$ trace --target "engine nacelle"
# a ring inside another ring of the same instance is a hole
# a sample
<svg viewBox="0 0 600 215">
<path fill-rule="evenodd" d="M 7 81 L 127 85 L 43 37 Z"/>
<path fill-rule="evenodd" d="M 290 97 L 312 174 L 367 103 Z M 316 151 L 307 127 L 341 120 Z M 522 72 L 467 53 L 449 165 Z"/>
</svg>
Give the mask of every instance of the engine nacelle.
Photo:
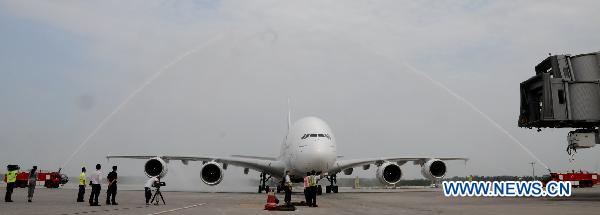
<svg viewBox="0 0 600 215">
<path fill-rule="evenodd" d="M 160 178 L 164 178 L 167 174 L 168 170 L 166 163 L 163 159 L 156 157 L 158 158 L 154 158 L 147 160 L 144 166 L 144 170 L 147 176 L 150 177 L 160 176 Z"/>
<path fill-rule="evenodd" d="M 396 164 L 390 162 L 386 162 L 381 165 L 378 168 L 376 173 L 377 177 L 381 183 L 389 185 L 393 185 L 399 182 L 402 176 L 402 172 L 400 166 Z"/>
<path fill-rule="evenodd" d="M 346 168 L 348 169 L 344 169 L 343 172 L 345 175 L 351 175 L 353 171 L 353 168 Z"/>
<path fill-rule="evenodd" d="M 219 184 L 222 181 L 223 177 L 223 169 L 220 164 L 213 161 L 204 164 L 201 169 L 200 173 L 200 177 L 202 181 L 206 184 L 211 186 Z"/>
<path fill-rule="evenodd" d="M 442 161 L 438 159 L 430 159 L 422 165 L 421 172 L 424 177 L 431 180 L 435 179 L 439 179 L 444 177 L 447 169 L 446 168 L 446 164 Z"/>
</svg>

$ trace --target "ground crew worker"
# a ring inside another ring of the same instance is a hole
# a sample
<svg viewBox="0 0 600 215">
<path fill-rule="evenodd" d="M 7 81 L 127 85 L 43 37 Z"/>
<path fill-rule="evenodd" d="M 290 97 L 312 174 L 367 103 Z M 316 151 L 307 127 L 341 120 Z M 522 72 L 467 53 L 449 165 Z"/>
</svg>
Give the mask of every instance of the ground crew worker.
<svg viewBox="0 0 600 215">
<path fill-rule="evenodd" d="M 18 166 L 14 165 L 9 165 L 7 166 L 7 170 L 8 170 L 6 174 L 7 182 L 5 198 L 5 202 L 13 202 L 11 198 L 15 185 L 16 179 L 18 172 Z"/>
<path fill-rule="evenodd" d="M 155 177 L 151 177 L 145 184 L 145 188 L 144 186 L 145 191 L 145 195 L 146 205 L 149 205 L 151 196 L 152 198 L 152 194 L 151 189 L 154 185 L 160 181 L 160 176 L 153 176 Z"/>
<path fill-rule="evenodd" d="M 115 197 L 117 193 L 117 176 L 116 169 L 117 171 L 117 166 L 114 166 L 112 167 L 113 171 L 109 173 L 107 177 L 109 184 L 107 189 L 107 193 L 106 204 L 108 205 L 112 204 L 113 205 L 118 205 L 115 200 Z M 111 197 L 112 195 L 112 199 Z"/>
<path fill-rule="evenodd" d="M 307 172 L 306 175 L 303 180 L 304 182 L 304 193 L 306 205 L 310 206 L 311 204 L 312 206 L 311 199 L 311 195 L 309 182 L 311 173 L 309 172 Z"/>
<path fill-rule="evenodd" d="M 101 174 L 102 174 L 100 170 L 101 169 L 101 165 L 100 164 L 96 164 L 96 172 L 93 173 L 90 178 L 90 184 L 92 188 L 92 190 L 90 195 L 89 202 L 90 206 L 100 206 L 98 200 L 99 195 L 101 190 L 100 180 L 101 178 Z"/>
<path fill-rule="evenodd" d="M 308 206 L 313 207 L 318 207 L 317 202 L 316 204 L 316 199 L 318 191 L 317 181 L 321 179 L 323 175 L 322 173 L 319 175 L 316 174 L 315 171 L 312 171 L 312 175 L 310 177 L 309 184 L 311 188 L 311 204 L 313 204 Z"/>
<path fill-rule="evenodd" d="M 86 185 L 86 168 L 84 167 L 83 166 L 79 178 L 79 189 L 77 197 L 77 202 L 84 202 L 85 189 Z"/>
<path fill-rule="evenodd" d="M 289 171 L 286 171 L 286 174 L 284 180 L 284 188 L 285 196 L 284 201 L 286 205 L 291 205 L 291 199 L 292 183 L 289 175 Z"/>
<path fill-rule="evenodd" d="M 33 167 L 30 171 L 28 179 L 28 202 L 32 202 L 32 200 L 36 184 L 37 180 L 37 166 L 33 166 Z"/>
<path fill-rule="evenodd" d="M 315 171 L 312 171 L 310 177 L 309 175 L 310 198 L 310 202 L 309 207 L 315 207 L 316 205 L 317 186 L 317 181 L 315 175 L 316 174 Z"/>
</svg>

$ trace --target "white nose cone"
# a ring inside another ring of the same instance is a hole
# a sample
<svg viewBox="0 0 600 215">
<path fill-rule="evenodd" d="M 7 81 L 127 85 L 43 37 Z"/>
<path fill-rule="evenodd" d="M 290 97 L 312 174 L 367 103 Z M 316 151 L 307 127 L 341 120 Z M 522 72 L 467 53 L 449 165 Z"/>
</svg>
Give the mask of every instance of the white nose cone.
<svg viewBox="0 0 600 215">
<path fill-rule="evenodd" d="M 294 170 L 298 171 L 302 174 L 312 171 L 321 172 L 325 172 L 332 168 L 335 162 L 336 156 L 336 152 L 335 139 L 329 126 L 322 119 L 315 117 L 306 117 L 297 121 L 290 130 L 290 136 L 293 140 L 294 153 L 291 165 L 292 165 Z"/>
<path fill-rule="evenodd" d="M 316 145 L 308 146 L 304 147 L 300 153 L 298 157 L 298 169 L 303 172 L 316 171 L 326 171 L 331 168 L 335 160 L 335 153 L 328 144 L 324 143 L 320 141 L 313 143 Z"/>
</svg>

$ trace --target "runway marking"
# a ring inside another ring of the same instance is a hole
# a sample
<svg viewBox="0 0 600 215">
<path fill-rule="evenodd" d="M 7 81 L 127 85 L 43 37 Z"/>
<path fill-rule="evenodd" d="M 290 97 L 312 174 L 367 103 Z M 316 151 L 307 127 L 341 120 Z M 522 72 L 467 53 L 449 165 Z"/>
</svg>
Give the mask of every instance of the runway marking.
<svg viewBox="0 0 600 215">
<path fill-rule="evenodd" d="M 184 207 L 178 208 L 173 209 L 159 212 L 155 213 L 147 214 L 148 215 L 156 215 L 161 214 L 168 213 L 180 210 L 187 209 L 200 206 L 207 204 L 205 203 L 199 203 L 201 204 L 197 204 Z"/>
</svg>

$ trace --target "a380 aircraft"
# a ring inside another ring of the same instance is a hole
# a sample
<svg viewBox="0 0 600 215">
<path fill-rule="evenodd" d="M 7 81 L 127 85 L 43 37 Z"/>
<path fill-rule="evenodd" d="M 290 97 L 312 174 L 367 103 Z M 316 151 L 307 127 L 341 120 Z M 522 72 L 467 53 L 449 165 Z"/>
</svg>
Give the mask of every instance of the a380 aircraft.
<svg viewBox="0 0 600 215">
<path fill-rule="evenodd" d="M 338 159 L 335 138 L 331 129 L 325 121 L 316 117 L 308 117 L 300 119 L 292 125 L 288 114 L 288 133 L 283 141 L 279 157 L 269 157 L 234 155 L 226 157 L 212 156 L 176 156 L 154 155 L 131 156 L 127 155 L 108 155 L 107 159 L 114 158 L 147 159 L 143 169 L 148 177 L 157 176 L 164 177 L 167 173 L 167 162 L 174 160 L 180 160 L 185 166 L 190 161 L 199 161 L 203 162 L 200 174 L 201 180 L 208 185 L 217 185 L 223 180 L 223 172 L 229 164 L 245 168 L 243 173 L 248 174 L 250 168 L 261 173 L 258 192 L 265 190 L 267 180 L 273 177 L 281 180 L 286 171 L 290 171 L 291 181 L 296 182 L 301 182 L 306 173 L 311 171 L 329 173 L 326 178 L 331 184 L 325 187 L 327 193 L 333 192 L 337 194 L 336 175 L 341 172 L 347 175 L 352 175 L 353 168 L 361 167 L 366 171 L 372 163 L 377 166 L 376 176 L 382 184 L 393 185 L 399 182 L 402 176 L 402 171 L 400 166 L 409 161 L 421 166 L 421 172 L 424 177 L 431 180 L 440 179 L 446 174 L 446 167 L 445 160 L 468 160 L 467 158 L 453 157 L 425 157 L 421 156 L 411 157 L 407 156 L 397 157 L 388 157 L 357 159 Z M 322 192 L 320 185 L 318 192 Z"/>
</svg>

